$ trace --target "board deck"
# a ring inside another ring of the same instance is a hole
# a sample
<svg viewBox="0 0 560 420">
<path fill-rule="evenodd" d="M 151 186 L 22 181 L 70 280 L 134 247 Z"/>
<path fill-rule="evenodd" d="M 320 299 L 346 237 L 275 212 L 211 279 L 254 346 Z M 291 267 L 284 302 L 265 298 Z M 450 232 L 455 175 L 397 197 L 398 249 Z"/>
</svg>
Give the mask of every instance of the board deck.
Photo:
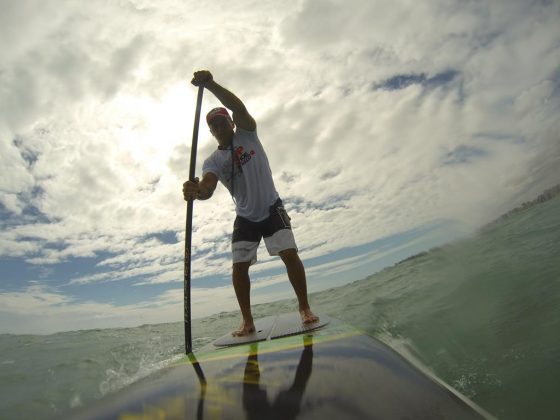
<svg viewBox="0 0 560 420">
<path fill-rule="evenodd" d="M 78 408 L 63 417 L 68 419 L 87 420 L 110 419 L 120 420 L 171 419 L 293 419 L 304 420 L 375 419 L 398 420 L 403 419 L 428 420 L 440 419 L 469 420 L 494 419 L 491 415 L 435 377 L 419 369 L 382 342 L 335 319 L 329 319 L 329 325 L 303 334 L 266 340 L 245 345 L 216 347 L 212 344 L 157 372 L 87 407 Z"/>
<path fill-rule="evenodd" d="M 311 324 L 304 324 L 301 320 L 299 312 L 292 312 L 283 314 L 270 316 L 255 320 L 255 332 L 241 337 L 235 337 L 228 333 L 213 342 L 215 347 L 232 346 L 246 344 L 268 340 L 294 335 L 300 334 L 315 330 L 329 324 L 329 318 L 325 315 L 319 314 L 319 321 Z"/>
</svg>

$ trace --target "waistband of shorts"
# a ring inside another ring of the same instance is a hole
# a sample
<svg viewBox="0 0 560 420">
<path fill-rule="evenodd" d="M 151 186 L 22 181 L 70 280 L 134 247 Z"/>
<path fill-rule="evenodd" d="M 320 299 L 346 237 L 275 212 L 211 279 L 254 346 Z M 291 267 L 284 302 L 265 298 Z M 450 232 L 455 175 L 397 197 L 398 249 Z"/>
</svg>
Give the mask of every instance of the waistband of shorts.
<svg viewBox="0 0 560 420">
<path fill-rule="evenodd" d="M 283 203 L 281 199 L 282 198 L 278 198 L 270 207 L 269 205 L 269 212 L 271 212 L 275 209 L 279 207 L 283 207 Z"/>
<path fill-rule="evenodd" d="M 239 219 L 252 223 L 260 223 L 266 221 L 270 216 L 275 209 L 279 207 L 283 207 L 283 201 L 279 198 L 270 206 L 269 207 L 269 215 L 265 218 L 259 221 L 254 221 L 240 215 L 236 214 L 236 220 Z"/>
</svg>

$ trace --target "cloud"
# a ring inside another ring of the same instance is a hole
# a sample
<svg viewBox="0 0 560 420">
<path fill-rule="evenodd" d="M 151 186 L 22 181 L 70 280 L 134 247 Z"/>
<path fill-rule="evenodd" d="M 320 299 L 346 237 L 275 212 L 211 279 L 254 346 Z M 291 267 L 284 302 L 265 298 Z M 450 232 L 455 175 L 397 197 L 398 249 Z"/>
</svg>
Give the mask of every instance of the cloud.
<svg viewBox="0 0 560 420">
<path fill-rule="evenodd" d="M 290 214 L 303 259 L 334 254 L 340 249 L 368 243 L 441 220 L 453 220 L 474 229 L 560 181 L 559 96 L 560 36 L 556 28 L 559 9 L 557 2 L 502 1 L 487 3 L 447 1 L 421 3 L 350 0 L 344 2 L 303 0 L 288 8 L 271 1 L 237 3 L 224 9 L 220 3 L 194 4 L 171 0 L 162 3 L 148 0 L 84 5 L 23 1 L 7 4 L 0 18 L 0 46 L 4 55 L 0 71 L 0 213 L 0 255 L 49 270 L 86 260 L 91 269 L 51 281 L 82 287 L 131 281 L 139 288 L 181 282 L 185 213 L 180 188 L 187 176 L 196 90 L 187 84 L 193 69 L 210 67 L 217 80 L 240 96 L 258 122 L 258 133 L 266 149 L 278 189 Z M 226 190 L 220 186 L 211 201 L 195 203 L 193 245 L 195 278 L 229 276 L 233 203 Z M 197 172 L 216 145 L 203 122 L 199 136 Z M 264 255 L 255 270 L 257 277 L 278 264 Z M 210 92 L 204 92 L 203 114 L 219 103 Z"/>
<path fill-rule="evenodd" d="M 91 300 L 85 302 L 68 297 L 60 290 L 53 290 L 41 285 L 33 285 L 20 292 L 0 293 L 0 300 L 0 330 L 4 333 L 15 333 L 48 334 L 60 331 L 97 328 L 124 327 L 183 320 L 183 289 L 173 289 L 155 296 L 148 300 L 126 305 L 118 305 L 110 303 L 102 303 Z M 192 298 L 195 303 L 192 308 L 192 319 L 211 315 L 216 311 L 232 311 L 238 307 L 231 287 L 222 287 L 209 289 L 196 289 L 192 291 Z"/>
</svg>

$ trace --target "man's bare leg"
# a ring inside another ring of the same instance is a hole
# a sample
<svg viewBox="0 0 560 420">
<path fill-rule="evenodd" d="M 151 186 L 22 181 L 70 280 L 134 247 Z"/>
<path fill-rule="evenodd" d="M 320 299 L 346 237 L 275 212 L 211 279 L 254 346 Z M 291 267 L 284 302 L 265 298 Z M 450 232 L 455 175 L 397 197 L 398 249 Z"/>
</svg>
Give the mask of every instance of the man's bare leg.
<svg viewBox="0 0 560 420">
<path fill-rule="evenodd" d="M 239 329 L 232 332 L 232 336 L 243 336 L 251 333 L 255 331 L 255 328 L 251 311 L 250 302 L 250 285 L 249 270 L 250 262 L 243 262 L 239 263 L 234 263 L 233 266 L 232 279 L 236 295 L 240 308 L 243 320 L 243 321 Z"/>
<path fill-rule="evenodd" d="M 311 311 L 308 301 L 305 270 L 302 262 L 296 250 L 294 249 L 288 249 L 280 252 L 279 254 L 286 266 L 288 276 L 297 297 L 299 305 L 299 311 L 304 324 L 316 322 L 320 319 Z"/>
</svg>

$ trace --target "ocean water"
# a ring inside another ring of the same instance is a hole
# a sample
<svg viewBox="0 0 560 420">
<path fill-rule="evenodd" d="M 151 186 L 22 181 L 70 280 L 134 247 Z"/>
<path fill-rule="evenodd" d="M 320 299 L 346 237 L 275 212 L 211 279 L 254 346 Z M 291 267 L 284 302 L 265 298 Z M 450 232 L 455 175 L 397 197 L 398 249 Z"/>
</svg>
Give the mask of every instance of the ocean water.
<svg viewBox="0 0 560 420">
<path fill-rule="evenodd" d="M 560 408 L 556 402 L 560 384 L 560 195 L 551 200 L 515 214 L 488 227 L 472 238 L 444 246 L 398 264 L 357 282 L 311 295 L 310 299 L 314 309 L 339 319 L 381 339 L 409 358 L 433 371 L 439 377 L 500 419 L 560 419 Z M 63 418 L 67 409 L 90 403 L 143 377 L 182 357 L 184 348 L 182 322 L 129 328 L 67 332 L 44 336 L 26 335 L 0 335 L 0 419 L 26 419 Z M 238 313 L 223 313 L 193 322 L 194 351 L 238 325 Z M 258 317 L 294 310 L 295 299 L 254 307 L 254 314 Z"/>
</svg>

